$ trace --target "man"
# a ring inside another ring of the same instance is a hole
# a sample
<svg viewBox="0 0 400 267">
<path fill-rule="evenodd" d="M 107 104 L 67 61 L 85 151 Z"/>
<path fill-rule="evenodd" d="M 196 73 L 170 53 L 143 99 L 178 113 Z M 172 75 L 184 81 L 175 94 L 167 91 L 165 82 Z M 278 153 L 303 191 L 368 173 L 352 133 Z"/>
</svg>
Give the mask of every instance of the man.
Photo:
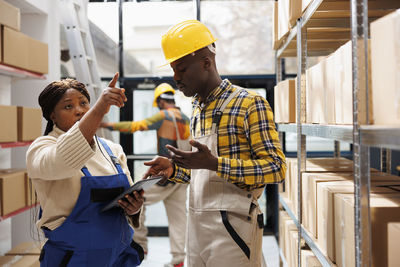
<svg viewBox="0 0 400 267">
<path fill-rule="evenodd" d="M 187 265 L 193 267 L 212 266 L 232 266 L 249 267 L 262 266 L 262 250 L 263 216 L 257 200 L 264 190 L 265 184 L 278 183 L 284 180 L 286 169 L 285 157 L 281 149 L 270 106 L 264 98 L 255 93 L 231 84 L 228 79 L 222 80 L 216 68 L 215 55 L 215 39 L 207 27 L 197 20 L 189 20 L 178 24 L 169 29 L 162 39 L 162 46 L 165 57 L 174 72 L 174 79 L 179 89 L 188 97 L 193 97 L 193 108 L 191 122 L 192 152 L 182 151 L 171 146 L 167 146 L 173 155 L 170 160 L 160 156 L 144 164 L 150 167 L 144 178 L 154 174 L 161 174 L 176 182 L 190 183 L 187 241 Z"/>
<path fill-rule="evenodd" d="M 153 106 L 158 107 L 161 111 L 153 116 L 141 121 L 129 121 L 113 123 L 102 123 L 102 127 L 106 127 L 111 130 L 117 130 L 122 132 L 131 133 L 138 131 L 157 130 L 158 155 L 166 157 L 171 157 L 165 145 L 177 147 L 178 133 L 181 140 L 189 139 L 189 118 L 183 113 L 175 105 L 174 97 L 175 91 L 168 83 L 163 83 L 156 87 L 154 97 Z M 186 199 L 187 185 L 183 184 L 176 184 L 170 180 L 151 188 L 144 193 L 145 200 L 139 228 L 135 228 L 135 233 L 134 240 L 141 245 L 146 254 L 148 250 L 147 239 L 147 228 L 144 224 L 145 218 L 145 207 L 163 200 L 165 206 L 169 225 L 169 233 L 172 261 L 164 266 L 169 267 L 182 267 L 185 257 L 185 233 L 187 216 L 186 211 Z"/>
</svg>

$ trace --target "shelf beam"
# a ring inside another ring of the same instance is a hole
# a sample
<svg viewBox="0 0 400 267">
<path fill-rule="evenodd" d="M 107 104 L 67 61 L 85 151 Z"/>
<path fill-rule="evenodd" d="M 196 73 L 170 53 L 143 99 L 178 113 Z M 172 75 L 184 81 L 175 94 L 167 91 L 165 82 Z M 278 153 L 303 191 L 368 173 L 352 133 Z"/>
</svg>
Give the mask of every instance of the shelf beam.
<svg viewBox="0 0 400 267">
<path fill-rule="evenodd" d="M 27 206 L 10 213 L 3 216 L 0 216 L 0 222 L 7 219 L 17 215 L 30 209 L 40 204 L 32 204 L 34 205 Z"/>
<path fill-rule="evenodd" d="M 0 74 L 20 78 L 26 78 L 41 79 L 45 79 L 46 77 L 42 74 L 37 73 L 14 67 L 6 65 L 0 63 Z"/>
<path fill-rule="evenodd" d="M 0 147 L 2 148 L 6 148 L 21 147 L 28 146 L 34 141 L 25 141 L 23 142 L 14 142 L 0 143 Z"/>
</svg>

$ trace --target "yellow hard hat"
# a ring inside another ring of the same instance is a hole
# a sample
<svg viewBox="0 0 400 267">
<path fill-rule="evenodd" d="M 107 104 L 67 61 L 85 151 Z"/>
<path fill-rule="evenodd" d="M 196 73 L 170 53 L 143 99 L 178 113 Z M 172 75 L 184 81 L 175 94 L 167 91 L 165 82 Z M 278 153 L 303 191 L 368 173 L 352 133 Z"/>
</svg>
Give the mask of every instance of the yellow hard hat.
<svg viewBox="0 0 400 267">
<path fill-rule="evenodd" d="M 156 107 L 157 107 L 157 100 L 160 96 L 160 95 L 165 93 L 168 92 L 173 92 L 171 93 L 175 94 L 175 91 L 171 85 L 167 83 L 163 83 L 159 85 L 155 88 L 154 97 L 153 106 Z"/>
<path fill-rule="evenodd" d="M 208 28 L 198 20 L 188 20 L 180 23 L 170 28 L 162 37 L 162 47 L 167 64 L 175 61 L 189 54 L 207 46 L 215 42 L 218 39 L 215 39 Z"/>
</svg>

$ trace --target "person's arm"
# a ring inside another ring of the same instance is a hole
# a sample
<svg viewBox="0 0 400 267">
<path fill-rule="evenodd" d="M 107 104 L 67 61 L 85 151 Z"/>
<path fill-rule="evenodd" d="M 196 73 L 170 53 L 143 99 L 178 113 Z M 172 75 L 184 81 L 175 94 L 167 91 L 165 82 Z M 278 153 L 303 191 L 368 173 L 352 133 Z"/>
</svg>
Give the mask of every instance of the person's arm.
<svg viewBox="0 0 400 267">
<path fill-rule="evenodd" d="M 96 102 L 92 108 L 83 116 L 79 123 L 79 127 L 83 135 L 87 141 L 91 144 L 93 143 L 93 138 L 102 121 L 104 116 L 109 110 L 111 105 L 114 105 L 118 107 L 123 107 L 126 101 L 125 90 L 115 87 L 116 83 L 120 74 L 116 73 L 106 89 L 102 93 L 100 97 Z"/>
<path fill-rule="evenodd" d="M 80 170 L 85 163 L 95 154 L 96 147 L 91 147 L 90 145 L 80 131 L 78 123 L 75 123 L 68 131 L 57 138 L 50 135 L 39 137 L 31 144 L 26 154 L 26 161 L 28 173 L 31 178 L 39 178 L 47 180 L 57 180 L 80 175 Z"/>
<path fill-rule="evenodd" d="M 140 121 L 132 121 L 110 122 L 101 122 L 100 127 L 106 128 L 110 130 L 119 131 L 123 133 L 133 133 L 137 131 L 158 130 L 160 127 L 162 123 L 165 118 L 165 115 L 163 111 L 160 111 L 160 112 L 150 117 Z"/>
<path fill-rule="evenodd" d="M 244 123 L 244 130 L 247 137 L 251 152 L 253 153 L 252 159 L 247 160 L 218 157 L 217 174 L 222 178 L 233 183 L 244 183 L 248 185 L 260 185 L 270 183 L 277 183 L 283 181 L 285 177 L 286 167 L 285 157 L 281 149 L 278 133 L 274 124 L 272 111 L 267 101 L 260 96 L 254 96 L 246 111 Z"/>
</svg>

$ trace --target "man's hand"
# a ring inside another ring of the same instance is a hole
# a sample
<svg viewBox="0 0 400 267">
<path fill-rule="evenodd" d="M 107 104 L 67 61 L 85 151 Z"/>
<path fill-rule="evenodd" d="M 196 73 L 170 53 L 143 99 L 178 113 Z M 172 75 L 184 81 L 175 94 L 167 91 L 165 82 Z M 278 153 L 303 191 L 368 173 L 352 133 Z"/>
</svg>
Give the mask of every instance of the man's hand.
<svg viewBox="0 0 400 267">
<path fill-rule="evenodd" d="M 124 209 L 125 213 L 130 216 L 131 216 L 137 213 L 140 209 L 143 204 L 144 200 L 143 195 L 144 191 L 142 190 L 139 192 L 135 191 L 131 194 L 127 195 L 124 196 L 126 197 L 118 201 L 120 207 Z"/>
<path fill-rule="evenodd" d="M 189 169 L 206 169 L 210 170 L 215 171 L 217 170 L 218 162 L 218 158 L 213 155 L 207 146 L 191 139 L 190 143 L 192 146 L 198 149 L 198 151 L 183 151 L 169 145 L 166 145 L 166 148 L 171 152 L 172 156 L 172 162 L 181 167 Z"/>
<path fill-rule="evenodd" d="M 153 160 L 146 162 L 144 162 L 144 165 L 149 166 L 151 166 L 150 167 L 146 173 L 144 174 L 143 179 L 145 179 L 153 175 L 163 176 L 166 180 L 167 179 L 173 174 L 174 169 L 173 165 L 168 158 L 160 156 L 156 156 Z"/>
</svg>

